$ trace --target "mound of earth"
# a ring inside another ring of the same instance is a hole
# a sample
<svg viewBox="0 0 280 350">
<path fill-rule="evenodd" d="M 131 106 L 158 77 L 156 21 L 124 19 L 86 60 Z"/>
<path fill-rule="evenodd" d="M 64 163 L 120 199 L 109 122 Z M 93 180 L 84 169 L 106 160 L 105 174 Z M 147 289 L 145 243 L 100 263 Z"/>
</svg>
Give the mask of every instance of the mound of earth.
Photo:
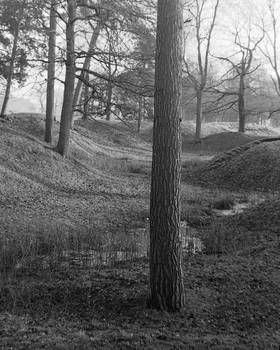
<svg viewBox="0 0 280 350">
<path fill-rule="evenodd" d="M 45 122 L 43 116 L 44 115 L 36 114 L 19 113 L 11 115 L 10 115 L 6 121 L 6 126 L 7 126 L 22 132 L 28 133 L 29 136 L 32 136 L 37 137 L 42 139 L 44 138 Z M 55 135 L 57 135 L 58 129 L 58 124 L 55 123 L 54 126 L 53 130 Z"/>
<path fill-rule="evenodd" d="M 241 226 L 245 227 L 252 231 L 267 231 L 277 233 L 280 239 L 279 226 L 280 228 L 280 197 L 272 200 L 267 200 L 262 203 L 247 210 L 235 218 Z"/>
<path fill-rule="evenodd" d="M 207 136 L 202 139 L 200 143 L 196 143 L 188 137 L 184 137 L 186 135 L 183 135 L 183 151 L 195 151 L 193 150 L 199 151 L 220 152 L 229 150 L 236 147 L 240 146 L 257 139 L 257 137 L 251 136 L 243 133 L 235 132 L 221 132 L 223 133 L 214 134 Z"/>
<path fill-rule="evenodd" d="M 229 188 L 234 189 L 258 190 L 263 191 L 278 191 L 280 188 L 280 140 L 278 139 L 267 139 L 255 141 L 233 149 L 215 157 L 212 160 L 195 171 L 194 178 L 204 183 L 210 183 Z"/>
<path fill-rule="evenodd" d="M 280 221 L 280 198 L 278 197 L 272 200 L 267 200 L 259 204 L 247 209 L 242 213 L 231 216 L 217 217 L 205 229 L 201 236 L 206 248 L 206 252 L 210 253 L 229 253 L 234 251 L 239 253 L 253 255 L 255 256 L 259 254 L 275 254 L 279 257 L 279 243 L 280 235 L 279 231 Z"/>
<path fill-rule="evenodd" d="M 91 120 L 84 120 L 80 119 L 75 122 L 75 130 L 92 138 L 97 142 L 103 144 L 113 144 L 117 145 L 121 147 L 127 147 L 134 146 L 144 141 L 142 141 L 135 130 L 134 126 L 127 123 L 125 124 L 121 122 L 117 121 Z"/>
<path fill-rule="evenodd" d="M 238 146 L 245 143 L 258 138 L 273 137 L 277 137 L 279 134 L 279 129 L 272 128 L 255 124 L 250 124 L 246 126 L 246 134 L 238 133 L 238 123 L 228 122 L 212 122 L 208 123 L 203 123 L 201 133 L 206 148 L 209 145 L 211 149 L 213 143 L 224 142 L 223 136 L 231 136 L 232 141 L 232 145 L 227 148 L 221 148 L 213 146 L 214 147 L 213 151 L 221 151 Z M 194 121 L 182 121 L 181 126 L 183 142 L 188 143 L 188 147 L 190 147 L 189 143 L 193 141 L 195 133 L 196 126 Z M 153 132 L 153 127 L 152 122 L 146 121 L 142 123 L 141 133 L 141 137 L 148 142 L 152 142 Z M 208 139 L 209 136 L 213 136 L 213 140 L 211 137 Z M 217 139 L 215 138 L 217 133 Z M 227 142 L 231 142 L 227 140 Z"/>
<path fill-rule="evenodd" d="M 87 232 L 94 227 L 99 232 L 114 231 L 114 227 L 125 227 L 124 222 L 134 222 L 134 212 L 137 224 L 140 213 L 144 211 L 149 182 L 141 177 L 130 176 L 129 165 L 135 159 L 141 161 L 148 155 L 142 150 L 136 150 L 135 154 L 131 154 L 129 150 L 120 148 L 116 145 L 107 146 L 103 144 L 98 144 L 93 138 L 82 135 L 77 131 L 72 131 L 71 144 L 71 150 L 69 158 L 64 158 L 54 151 L 51 146 L 43 142 L 43 120 L 29 116 L 25 118 L 14 118 L 10 121 L 0 123 L 0 226 L 3 233 L 14 233 L 29 234 L 48 231 L 55 232 Z M 58 125 L 55 125 L 55 134 L 58 130 Z"/>
<path fill-rule="evenodd" d="M 225 227 L 232 228 L 236 229 L 238 227 L 241 234 L 243 229 L 254 232 L 267 232 L 272 238 L 275 233 L 280 239 L 280 234 L 279 230 L 280 224 L 280 198 L 279 196 L 272 199 L 268 199 L 261 202 L 253 206 L 246 209 L 242 212 L 238 214 L 230 216 L 220 217 L 219 220 L 225 223 Z M 238 236 L 238 230 L 236 230 L 236 236 Z"/>
</svg>

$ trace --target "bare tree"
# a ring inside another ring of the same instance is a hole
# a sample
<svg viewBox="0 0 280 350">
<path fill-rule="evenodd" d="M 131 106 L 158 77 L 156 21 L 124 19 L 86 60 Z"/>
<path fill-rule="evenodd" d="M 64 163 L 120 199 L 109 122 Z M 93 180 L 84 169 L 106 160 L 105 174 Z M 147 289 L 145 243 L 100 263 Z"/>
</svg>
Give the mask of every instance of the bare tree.
<svg viewBox="0 0 280 350">
<path fill-rule="evenodd" d="M 242 39 L 238 30 L 236 31 L 235 36 L 234 43 L 239 50 L 231 57 L 218 57 L 219 60 L 227 63 L 230 67 L 226 73 L 226 77 L 221 79 L 217 86 L 212 88 L 211 90 L 219 94 L 218 101 L 219 103 L 225 98 L 232 98 L 225 105 L 232 107 L 236 105 L 238 106 L 238 117 L 239 122 L 238 131 L 243 133 L 245 132 L 246 116 L 245 94 L 248 87 L 248 77 L 258 69 L 261 65 L 257 65 L 252 68 L 254 54 L 260 43 L 263 39 L 263 34 L 258 40 L 254 41 L 251 35 L 251 30 L 249 29 L 246 41 L 246 43 L 242 43 Z M 238 57 L 237 61 L 234 57 Z M 227 88 L 223 88 L 226 84 Z"/>
<path fill-rule="evenodd" d="M 151 294 L 150 305 L 155 308 L 170 311 L 179 310 L 184 304 L 184 293 L 182 273 L 182 251 L 180 235 L 180 177 L 181 163 L 180 158 L 181 142 L 180 129 L 182 82 L 183 38 L 183 5 L 181 0 L 158 0 L 158 13 L 155 79 L 155 115 L 154 119 L 152 177 L 151 192 L 150 227 L 150 280 Z"/>
<path fill-rule="evenodd" d="M 51 0 L 50 18 L 49 35 L 49 40 L 48 49 L 49 47 L 48 56 L 48 79 L 47 88 L 46 111 L 46 118 L 45 137 L 45 141 L 51 143 L 52 141 L 52 131 L 54 116 L 54 96 L 55 74 L 56 47 L 56 29 L 57 25 L 56 10 L 57 5 L 56 4 L 56 0 Z"/>
<path fill-rule="evenodd" d="M 279 24 L 278 19 L 276 15 L 275 8 L 275 0 L 268 0 L 268 6 L 269 18 L 271 26 L 272 27 L 265 31 L 264 24 L 262 28 L 264 37 L 266 38 L 264 47 L 260 47 L 261 52 L 265 57 L 269 63 L 274 72 L 274 76 L 272 76 L 272 79 L 276 93 L 280 98 L 280 76 L 279 61 L 280 57 L 279 52 Z"/>
<path fill-rule="evenodd" d="M 198 67 L 197 72 L 193 72 L 190 68 L 188 61 L 185 58 L 185 70 L 188 75 L 194 86 L 195 91 L 196 95 L 196 125 L 195 140 L 199 141 L 201 137 L 201 129 L 203 109 L 203 97 L 204 91 L 206 87 L 208 75 L 209 65 L 209 57 L 211 45 L 212 36 L 213 32 L 216 22 L 217 14 L 220 0 L 216 0 L 213 13 L 210 21 L 209 28 L 205 31 L 203 23 L 204 17 L 207 10 L 206 5 L 210 2 L 207 0 L 195 0 L 194 3 L 195 4 L 194 9 L 190 9 L 189 12 L 191 16 L 188 21 L 194 22 L 195 38 L 197 46 L 197 65 Z M 188 34 L 185 39 L 188 40 Z"/>
</svg>

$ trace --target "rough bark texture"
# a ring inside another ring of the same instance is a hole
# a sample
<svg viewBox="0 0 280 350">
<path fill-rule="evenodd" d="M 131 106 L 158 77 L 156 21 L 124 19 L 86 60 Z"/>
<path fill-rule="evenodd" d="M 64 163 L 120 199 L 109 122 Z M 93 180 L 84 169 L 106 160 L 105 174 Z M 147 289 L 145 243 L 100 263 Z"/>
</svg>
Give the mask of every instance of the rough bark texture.
<svg viewBox="0 0 280 350">
<path fill-rule="evenodd" d="M 60 127 L 59 138 L 57 146 L 57 150 L 62 156 L 66 156 L 68 152 L 70 139 L 70 134 L 72 118 L 73 110 L 72 108 L 73 104 L 73 100 L 75 80 L 75 41 L 74 22 L 76 14 L 76 0 L 67 0 L 68 8 L 68 21 L 66 27 L 67 52 L 66 65 L 66 71 L 64 89 L 64 94 L 62 110 L 61 115 Z"/>
<path fill-rule="evenodd" d="M 51 8 L 50 13 L 50 19 L 49 40 L 48 63 L 48 79 L 47 88 L 46 111 L 46 116 L 45 137 L 45 141 L 52 143 L 52 132 L 54 116 L 54 95 L 55 73 L 55 58 L 56 52 L 55 48 L 56 44 L 56 27 L 57 25 L 55 8 L 56 10 L 55 0 L 52 0 Z"/>
<path fill-rule="evenodd" d="M 84 61 L 83 66 L 83 70 L 81 71 L 79 79 L 78 79 L 73 100 L 73 107 L 75 108 L 80 102 L 81 93 L 84 77 L 85 79 L 86 71 L 89 69 L 90 63 L 95 46 L 101 30 L 101 23 L 98 23 L 95 28 L 92 34 L 91 41 L 90 40 L 89 48 Z"/>
<path fill-rule="evenodd" d="M 155 107 L 153 157 L 152 174 L 150 220 L 150 285 L 151 289 L 150 306 L 161 310 L 174 311 L 179 310 L 184 304 L 184 292 L 182 276 L 182 252 L 180 234 L 180 177 L 181 163 L 180 159 L 181 141 L 180 131 L 182 80 L 182 51 L 183 9 L 181 0 L 158 0 L 158 7 L 157 44 L 155 82 Z"/>
<path fill-rule="evenodd" d="M 3 102 L 1 109 L 1 114 L 2 118 L 6 113 L 6 111 L 8 103 L 10 97 L 10 93 L 12 82 L 14 72 L 14 68 L 16 57 L 18 45 L 19 36 L 20 32 L 20 26 L 23 15 L 24 8 L 26 1 L 23 1 L 17 20 L 14 36 L 13 44 L 10 62 L 9 70 L 7 79 L 7 83 L 5 92 Z"/>
</svg>

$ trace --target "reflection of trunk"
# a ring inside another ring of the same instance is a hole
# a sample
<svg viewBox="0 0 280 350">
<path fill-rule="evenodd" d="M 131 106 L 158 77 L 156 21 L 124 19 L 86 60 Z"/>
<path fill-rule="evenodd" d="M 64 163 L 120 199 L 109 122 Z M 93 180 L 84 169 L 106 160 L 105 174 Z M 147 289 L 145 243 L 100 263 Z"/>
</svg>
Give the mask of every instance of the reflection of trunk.
<svg viewBox="0 0 280 350">
<path fill-rule="evenodd" d="M 46 117 L 45 138 L 45 142 L 52 142 L 52 131 L 54 115 L 54 94 L 55 72 L 55 57 L 56 35 L 56 28 L 57 24 L 56 19 L 56 14 L 55 10 L 56 10 L 55 0 L 52 0 L 50 15 L 50 20 L 49 41 L 48 64 L 48 79 L 47 90 L 46 113 Z"/>
<path fill-rule="evenodd" d="M 89 89 L 89 85 L 87 84 L 85 84 L 84 91 L 84 95 L 83 112 L 83 118 L 85 121 L 88 117 L 89 113 L 89 106 L 90 98 Z M 86 74 L 86 81 L 89 82 L 89 74 Z"/>
<path fill-rule="evenodd" d="M 94 51 L 95 46 L 101 30 L 101 25 L 102 24 L 98 23 L 95 28 L 92 34 L 91 40 L 89 46 L 89 48 L 84 61 L 83 65 L 83 69 L 80 74 L 80 78 L 78 79 L 73 100 L 73 107 L 75 108 L 80 102 L 81 90 L 83 82 L 82 82 L 84 79 L 86 74 L 85 70 L 88 70 L 90 66 L 90 62 Z"/>
<path fill-rule="evenodd" d="M 62 110 L 61 114 L 60 129 L 59 138 L 57 146 L 57 150 L 61 155 L 66 156 L 68 152 L 70 139 L 70 132 L 72 119 L 73 109 L 73 97 L 75 81 L 75 39 L 74 22 L 76 15 L 76 0 L 67 0 L 68 4 L 68 16 L 69 16 L 66 29 L 66 38 L 67 42 L 66 55 L 66 71 L 64 89 L 64 94 Z"/>
<path fill-rule="evenodd" d="M 240 132 L 244 133 L 245 131 L 246 116 L 245 107 L 245 97 L 244 99 L 245 92 L 245 88 L 244 77 L 241 73 L 240 78 L 239 90 L 238 101 L 239 121 L 239 132 Z"/>
<path fill-rule="evenodd" d="M 14 36 L 13 44 L 10 62 L 9 70 L 7 79 L 7 83 L 5 93 L 1 110 L 1 114 L 2 118 L 5 115 L 10 95 L 10 93 L 12 82 L 14 72 L 14 68 L 16 57 L 18 43 L 20 30 L 20 26 L 23 15 L 24 8 L 26 1 L 23 1 L 23 3 L 21 6 L 18 18 L 17 18 L 15 31 Z"/>
<path fill-rule="evenodd" d="M 201 137 L 201 133 L 202 115 L 202 92 L 201 90 L 197 90 L 196 94 L 197 94 L 196 112 L 196 126 L 195 139 L 197 142 L 200 141 Z"/>
<path fill-rule="evenodd" d="M 143 115 L 143 106 L 144 98 L 140 95 L 139 94 L 138 110 L 138 119 L 137 128 L 137 132 L 140 133 L 142 121 Z"/>
<path fill-rule="evenodd" d="M 182 84 L 182 51 L 183 7 L 182 0 L 158 0 L 158 14 L 155 77 L 155 111 L 153 135 L 153 150 L 150 217 L 150 282 L 151 294 L 150 305 L 155 308 L 167 311 L 175 311 L 181 309 L 184 303 L 184 291 L 182 275 L 182 251 L 180 235 L 180 172 L 181 168 L 180 153 L 181 145 L 180 128 Z"/>
</svg>

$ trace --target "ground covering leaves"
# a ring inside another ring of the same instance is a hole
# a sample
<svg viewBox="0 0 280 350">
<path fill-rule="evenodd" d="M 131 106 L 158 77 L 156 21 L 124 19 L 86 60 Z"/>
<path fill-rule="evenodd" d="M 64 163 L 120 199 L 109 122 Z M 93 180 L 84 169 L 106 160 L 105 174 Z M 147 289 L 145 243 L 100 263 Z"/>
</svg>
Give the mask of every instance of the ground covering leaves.
<svg viewBox="0 0 280 350">
<path fill-rule="evenodd" d="M 124 243 L 133 242 L 132 232 L 147 227 L 149 192 L 149 174 L 151 147 L 145 140 L 128 129 L 112 123 L 96 122 L 80 122 L 74 127 L 70 159 L 63 159 L 42 141 L 43 121 L 29 117 L 0 124 L 0 183 L 1 271 L 0 294 L 0 349 L 245 349 L 280 349 L 280 306 L 279 203 L 278 194 L 238 191 L 223 190 L 192 185 L 190 169 L 183 185 L 182 215 L 189 225 L 195 227 L 206 245 L 204 254 L 195 255 L 184 253 L 184 280 L 187 306 L 179 313 L 170 314 L 148 309 L 146 303 L 149 288 L 148 259 L 144 258 L 98 266 L 81 265 L 70 259 L 56 259 L 58 247 L 79 250 L 82 244 L 93 248 L 111 240 L 120 250 Z M 245 201 L 258 205 L 241 214 L 226 218 L 217 217 L 214 209 L 221 203 L 230 204 Z M 188 159 L 194 160 L 186 152 L 183 156 L 186 162 L 182 172 L 187 171 Z M 42 264 L 47 256 L 53 259 L 53 264 Z M 7 272 L 2 267 L 6 265 L 13 268 Z M 206 162 L 198 158 L 199 164 Z"/>
</svg>

